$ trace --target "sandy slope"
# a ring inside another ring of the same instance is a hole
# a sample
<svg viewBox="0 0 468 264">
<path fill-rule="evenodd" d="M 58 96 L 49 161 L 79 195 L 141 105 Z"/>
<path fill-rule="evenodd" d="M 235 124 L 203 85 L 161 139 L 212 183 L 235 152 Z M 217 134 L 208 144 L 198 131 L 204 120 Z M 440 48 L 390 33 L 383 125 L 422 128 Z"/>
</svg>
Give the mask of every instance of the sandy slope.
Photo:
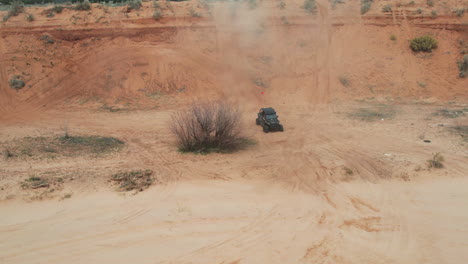
<svg viewBox="0 0 468 264">
<path fill-rule="evenodd" d="M 162 9 L 167 15 L 158 23 L 150 18 L 153 10 L 148 2 L 141 11 L 125 15 L 120 8 L 106 10 L 97 7 L 90 13 L 77 13 L 68 9 L 51 19 L 41 15 L 42 8 L 31 9 L 38 19 L 30 24 L 15 16 L 0 27 L 0 145 L 20 137 L 59 135 L 67 122 L 73 135 L 101 135 L 118 137 L 127 144 L 123 151 L 99 158 L 88 156 L 58 159 L 0 159 L 0 263 L 383 263 L 464 263 L 467 258 L 468 215 L 464 208 L 468 201 L 467 191 L 468 152 L 466 142 L 450 128 L 468 124 L 467 116 L 450 119 L 434 116 L 434 112 L 441 108 L 462 109 L 468 104 L 468 79 L 458 78 L 456 63 L 461 51 L 460 40 L 468 41 L 466 17 L 454 17 L 443 3 L 435 4 L 442 17 L 433 19 L 411 13 L 424 2 L 415 6 L 399 5 L 391 15 L 378 12 L 385 2 L 376 0 L 369 15 L 360 16 L 357 0 L 333 8 L 328 3 L 320 0 L 316 17 L 304 14 L 301 1 L 289 1 L 285 10 L 278 9 L 279 1 L 266 1 L 256 9 L 224 3 L 213 4 L 210 18 L 199 2 L 174 3 L 172 12 L 165 2 Z M 175 152 L 174 139 L 168 128 L 171 113 L 184 108 L 193 99 L 219 97 L 238 102 L 242 109 L 246 135 L 256 140 L 256 145 L 234 154 L 187 155 Z M 157 184 L 137 195 L 115 193 L 108 180 L 114 172 L 132 169 L 152 169 L 157 177 Z M 252 122 L 260 106 L 275 106 L 286 132 L 265 134 Z M 348 114 L 361 107 L 366 108 L 382 104 L 394 107 L 397 115 L 392 119 L 366 122 L 349 119 Z M 429 55 L 411 53 L 406 41 L 423 33 L 431 34 L 439 39 L 439 48 Z M 20 182 L 34 174 L 64 178 L 63 184 L 53 189 L 22 190 Z M 444 170 L 427 169 L 426 162 L 437 151 L 446 157 Z M 23 74 L 28 86 L 17 92 L 8 87 L 7 81 L 13 74 Z M 39 38 L 46 33 L 57 41 L 48 45 Z M 194 18 L 187 15 L 191 7 L 206 17 Z M 348 87 L 339 82 L 343 76 L 350 81 Z M 452 6 L 464 6 L 464 2 L 448 1 Z M 109 113 L 109 105 L 123 110 Z M 393 33 L 398 41 L 389 40 Z M 68 192 L 72 198 L 62 199 Z"/>
</svg>

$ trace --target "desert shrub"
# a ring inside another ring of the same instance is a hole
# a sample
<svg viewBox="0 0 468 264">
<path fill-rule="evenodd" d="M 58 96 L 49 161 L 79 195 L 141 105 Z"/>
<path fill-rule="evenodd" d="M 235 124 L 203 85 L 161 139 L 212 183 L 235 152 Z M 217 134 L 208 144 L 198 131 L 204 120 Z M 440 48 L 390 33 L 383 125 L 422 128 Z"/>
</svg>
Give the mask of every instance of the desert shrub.
<svg viewBox="0 0 468 264">
<path fill-rule="evenodd" d="M 189 11 L 190 16 L 195 17 L 201 17 L 201 14 L 197 12 L 192 8 L 190 8 Z"/>
<path fill-rule="evenodd" d="M 155 10 L 154 10 L 153 14 L 153 18 L 154 20 L 158 20 L 162 18 L 162 14 L 161 10 L 157 9 Z"/>
<path fill-rule="evenodd" d="M 177 140 L 177 144 L 180 151 L 187 152 L 205 153 L 214 152 L 229 152 L 240 148 L 246 141 L 241 135 L 242 130 L 241 126 L 239 109 L 235 105 L 220 101 L 201 102 L 194 103 L 189 107 L 188 111 L 180 112 L 174 114 L 171 119 L 171 129 Z"/>
<path fill-rule="evenodd" d="M 10 148 L 11 147 L 5 147 L 3 150 L 3 155 L 5 159 L 9 159 L 14 157 L 16 156 L 12 151 Z"/>
<path fill-rule="evenodd" d="M 390 119 L 394 117 L 396 113 L 396 111 L 393 107 L 389 105 L 379 104 L 380 105 L 375 105 L 370 107 L 362 108 L 357 109 L 347 115 L 351 118 L 362 121 L 371 122 L 380 120 L 384 119 Z"/>
<path fill-rule="evenodd" d="M 464 141 L 468 142 L 468 125 L 462 126 L 464 125 L 459 125 L 451 128 L 452 131 L 457 133 L 462 137 Z"/>
<path fill-rule="evenodd" d="M 89 1 L 82 1 L 84 2 L 80 2 L 76 4 L 73 8 L 74 10 L 81 11 L 87 11 L 91 10 L 91 5 Z"/>
<path fill-rule="evenodd" d="M 44 35 L 40 37 L 40 40 L 42 40 L 44 44 L 51 44 L 55 43 L 55 40 L 51 37 L 48 35 Z"/>
<path fill-rule="evenodd" d="M 382 12 L 391 12 L 392 10 L 392 6 L 388 4 L 386 5 L 382 8 Z"/>
<path fill-rule="evenodd" d="M 247 4 L 250 9 L 254 9 L 257 8 L 258 5 L 257 0 L 246 0 L 244 1 L 248 3 Z"/>
<path fill-rule="evenodd" d="M 431 13 L 431 17 L 433 18 L 437 17 L 438 14 L 437 13 L 435 10 L 432 10 Z"/>
<path fill-rule="evenodd" d="M 128 2 L 127 8 L 127 12 L 131 12 L 133 10 L 139 10 L 142 6 L 142 2 L 139 0 L 132 0 Z"/>
<path fill-rule="evenodd" d="M 21 76 L 15 75 L 17 76 L 13 76 L 9 81 L 9 86 L 14 89 L 17 90 L 18 90 L 24 87 L 25 86 L 25 82 L 21 79 Z"/>
<path fill-rule="evenodd" d="M 432 0 L 427 0 L 427 5 L 431 7 L 434 6 L 434 1 Z"/>
<path fill-rule="evenodd" d="M 35 20 L 34 16 L 32 14 L 28 14 L 26 17 L 27 21 L 31 22 Z"/>
<path fill-rule="evenodd" d="M 468 55 L 464 55 L 462 60 L 458 61 L 459 75 L 459 76 L 463 78 L 467 76 L 468 74 Z"/>
<path fill-rule="evenodd" d="M 457 9 L 456 8 L 453 12 L 459 17 L 462 17 L 464 15 L 465 9 L 461 8 Z"/>
<path fill-rule="evenodd" d="M 284 1 L 281 1 L 278 6 L 279 8 L 283 10 L 284 9 L 286 8 L 286 5 Z"/>
<path fill-rule="evenodd" d="M 315 0 L 305 0 L 303 5 L 303 9 L 304 9 L 309 13 L 314 13 L 316 12 L 316 8 L 317 8 Z"/>
<path fill-rule="evenodd" d="M 466 115 L 465 112 L 468 112 L 468 109 L 449 109 L 443 108 L 445 109 L 440 109 L 433 113 L 434 116 L 440 116 L 446 118 L 456 118 L 461 117 Z"/>
<path fill-rule="evenodd" d="M 343 169 L 346 175 L 352 175 L 355 173 L 352 171 L 353 170 L 347 167 L 343 167 Z"/>
<path fill-rule="evenodd" d="M 24 6 L 23 2 L 19 1 L 13 1 L 10 3 L 10 7 L 7 14 L 3 17 L 3 21 L 7 21 L 10 17 L 19 15 L 20 13 L 24 12 Z"/>
<path fill-rule="evenodd" d="M 26 189 L 35 189 L 40 188 L 49 187 L 49 182 L 47 179 L 39 177 L 33 176 L 32 176 L 21 183 L 22 187 Z"/>
<path fill-rule="evenodd" d="M 340 78 L 339 76 L 339 80 L 343 86 L 347 87 L 350 86 L 350 83 L 349 79 L 345 76 L 341 76 Z"/>
<path fill-rule="evenodd" d="M 154 181 L 153 176 L 152 178 L 153 172 L 150 170 L 135 170 L 131 171 L 125 172 L 120 172 L 111 176 L 111 180 L 118 182 L 118 186 L 119 190 L 124 191 L 130 191 L 135 190 L 142 191 L 150 186 Z"/>
<path fill-rule="evenodd" d="M 67 132 L 67 135 L 59 138 L 60 146 L 61 147 L 68 151 L 75 151 L 73 152 L 82 151 L 97 153 L 101 153 L 108 152 L 121 149 L 125 143 L 118 139 L 113 137 L 89 136 L 69 136 Z"/>
<path fill-rule="evenodd" d="M 422 14 L 423 12 L 424 11 L 420 8 L 419 8 L 415 11 L 413 12 L 416 14 Z"/>
<path fill-rule="evenodd" d="M 373 0 L 361 0 L 361 14 L 365 14 L 366 13 L 370 10 Z"/>
<path fill-rule="evenodd" d="M 344 0 L 332 0 L 332 7 L 333 9 L 336 8 L 337 5 L 339 4 L 343 4 L 344 2 Z"/>
<path fill-rule="evenodd" d="M 395 41 L 397 40 L 397 38 L 393 33 L 390 37 L 390 40 Z"/>
<path fill-rule="evenodd" d="M 431 168 L 442 168 L 444 167 L 443 163 L 445 160 L 441 153 L 434 153 L 432 159 L 428 160 L 428 167 Z"/>
<path fill-rule="evenodd" d="M 12 155 L 12 157 L 25 158 L 33 157 L 37 159 L 63 157 L 90 156 L 99 156 L 119 151 L 124 147 L 125 143 L 113 137 L 89 136 L 70 136 L 66 131 L 64 136 L 58 137 L 26 137 L 21 139 L 17 139 L 11 142 L 3 144 L 0 144 L 0 147 L 7 148 Z"/>
<path fill-rule="evenodd" d="M 63 6 L 59 5 L 55 5 L 55 6 L 51 8 L 46 10 L 47 13 L 51 13 L 51 12 L 59 14 L 59 13 L 63 13 L 61 12 L 66 8 Z"/>
<path fill-rule="evenodd" d="M 160 4 L 156 1 L 154 1 L 153 4 L 153 8 L 160 8 Z"/>
<path fill-rule="evenodd" d="M 417 51 L 429 52 L 438 47 L 438 42 L 433 37 L 426 35 L 427 36 L 423 36 L 415 38 L 410 42 L 410 48 L 414 51 L 419 52 Z"/>
</svg>

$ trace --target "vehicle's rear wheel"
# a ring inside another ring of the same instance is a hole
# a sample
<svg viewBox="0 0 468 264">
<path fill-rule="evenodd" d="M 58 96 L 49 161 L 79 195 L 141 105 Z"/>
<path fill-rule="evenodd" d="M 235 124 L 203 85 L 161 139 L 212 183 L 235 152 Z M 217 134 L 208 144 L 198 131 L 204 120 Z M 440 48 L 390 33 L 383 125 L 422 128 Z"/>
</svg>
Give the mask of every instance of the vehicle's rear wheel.
<svg viewBox="0 0 468 264">
<path fill-rule="evenodd" d="M 267 126 L 263 126 L 263 131 L 266 133 L 270 132 L 269 131 L 269 127 Z"/>
<path fill-rule="evenodd" d="M 284 129 L 282 125 L 280 125 L 279 130 L 279 131 L 284 132 Z"/>
<path fill-rule="evenodd" d="M 258 118 L 256 118 L 256 125 L 260 125 L 260 122 Z"/>
</svg>

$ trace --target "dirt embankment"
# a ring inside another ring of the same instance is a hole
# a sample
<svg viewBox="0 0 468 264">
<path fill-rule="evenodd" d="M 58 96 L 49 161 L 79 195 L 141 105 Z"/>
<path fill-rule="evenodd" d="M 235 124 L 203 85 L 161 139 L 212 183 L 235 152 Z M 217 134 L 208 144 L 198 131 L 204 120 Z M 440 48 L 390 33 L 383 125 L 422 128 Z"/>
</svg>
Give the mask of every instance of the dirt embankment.
<svg viewBox="0 0 468 264">
<path fill-rule="evenodd" d="M 268 2 L 254 8 L 239 4 L 217 3 L 208 6 L 188 2 L 184 3 L 162 3 L 156 8 L 146 2 L 141 9 L 125 13 L 126 7 L 108 7 L 94 4 L 90 12 L 66 9 L 52 17 L 47 17 L 47 8 L 26 8 L 26 12 L 35 15 L 35 21 L 25 21 L 23 14 L 11 18 L 0 27 L 1 71 L 2 113 L 19 112 L 29 108 L 38 109 L 97 99 L 108 105 L 137 98 L 145 105 L 153 105 L 149 99 L 160 93 L 175 93 L 192 96 L 211 94 L 233 95 L 259 99 L 259 88 L 287 99 L 287 92 L 311 93 L 307 100 L 322 102 L 346 98 L 389 97 L 439 98 L 445 100 L 456 100 L 467 96 L 467 80 L 458 78 L 457 61 L 468 43 L 466 17 L 458 17 L 441 7 L 434 7 L 446 12 L 439 17 L 430 17 L 426 6 L 422 14 L 416 14 L 415 7 L 397 5 L 391 13 L 381 13 L 377 2 L 366 15 L 361 16 L 356 2 L 332 6 L 325 2 L 319 2 L 314 15 L 309 15 L 299 2 L 290 2 L 283 9 L 276 3 Z M 439 48 L 429 54 L 414 54 L 407 45 L 411 38 L 424 34 L 433 35 L 439 42 Z M 23 89 L 15 91 L 9 87 L 8 81 L 18 75 L 27 83 Z M 160 10 L 163 15 L 159 21 L 151 18 L 154 10 Z M 348 88 L 339 81 L 348 79 Z"/>
</svg>

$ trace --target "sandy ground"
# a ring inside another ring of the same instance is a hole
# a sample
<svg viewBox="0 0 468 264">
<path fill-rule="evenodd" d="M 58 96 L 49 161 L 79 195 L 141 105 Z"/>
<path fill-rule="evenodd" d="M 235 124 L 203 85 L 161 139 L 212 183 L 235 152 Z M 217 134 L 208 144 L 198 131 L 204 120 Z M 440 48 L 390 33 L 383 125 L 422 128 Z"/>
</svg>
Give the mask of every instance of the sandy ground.
<svg viewBox="0 0 468 264">
<path fill-rule="evenodd" d="M 448 178 L 417 181 L 406 183 L 385 182 L 377 184 L 365 183 L 343 183 L 330 186 L 329 199 L 260 183 L 213 181 L 194 181 L 155 187 L 135 197 L 123 198 L 114 193 L 102 192 L 82 196 L 62 202 L 55 201 L 27 204 L 14 202 L 2 206 L 1 230 L 3 239 L 0 245 L 2 263 L 111 263 L 126 263 L 130 262 L 151 263 L 378 263 L 463 263 L 468 256 L 466 251 L 467 241 L 468 215 L 462 210 L 468 198 L 466 188 L 467 178 Z"/>
<path fill-rule="evenodd" d="M 154 22 L 152 3 L 146 3 L 141 11 L 125 13 L 122 8 L 95 7 L 91 12 L 64 11 L 51 18 L 44 16 L 42 7 L 26 9 L 37 18 L 29 23 L 20 15 L 0 25 L 0 142 L 2 150 L 17 139 L 40 136 L 61 136 L 66 125 L 72 135 L 99 135 L 119 138 L 127 144 L 122 151 L 99 157 L 86 155 L 70 158 L 45 158 L 35 157 L 0 159 L 0 263 L 391 263 L 465 263 L 468 258 L 468 210 L 468 143 L 453 127 L 468 126 L 468 79 L 459 78 L 456 62 L 468 43 L 467 16 L 457 17 L 451 13 L 452 8 L 467 6 L 465 1 L 438 2 L 430 9 L 423 0 L 410 5 L 393 2 L 395 11 L 387 15 L 379 11 L 387 1 L 375 1 L 368 15 L 359 16 L 359 1 L 349 1 L 334 8 L 327 2 L 320 0 L 316 15 L 305 15 L 301 1 L 286 2 L 286 9 L 277 8 L 281 1 L 264 1 L 256 8 L 236 4 L 214 3 L 208 11 L 200 2 L 162 3 L 163 19 Z M 184 108 L 195 98 L 223 98 L 240 104 L 245 135 L 255 140 L 256 144 L 233 154 L 190 155 L 177 152 L 168 124 L 171 114 Z M 151 169 L 157 180 L 149 189 L 135 194 L 118 192 L 109 180 L 113 173 L 135 169 Z M 264 134 L 254 122 L 257 109 L 271 105 L 277 110 L 286 132 Z M 422 34 L 430 34 L 438 39 L 440 47 L 429 54 L 412 53 L 407 41 Z M 348 117 L 358 109 L 382 107 L 394 111 L 394 117 L 367 122 Z M 32 176 L 62 178 L 61 183 L 53 187 L 30 190 L 21 188 L 21 182 Z M 445 157 L 444 169 L 429 169 L 426 162 L 438 151 Z M 26 82 L 24 89 L 16 91 L 8 87 L 8 80 L 19 73 Z M 433 114 L 442 109 L 456 110 L 462 113 L 452 119 Z M 439 12 L 437 19 L 428 16 L 432 8 Z M 44 34 L 54 39 L 55 43 L 44 43 Z M 416 8 L 424 8 L 424 15 L 414 15 Z M 202 17 L 190 16 L 190 9 L 201 13 Z"/>
</svg>

